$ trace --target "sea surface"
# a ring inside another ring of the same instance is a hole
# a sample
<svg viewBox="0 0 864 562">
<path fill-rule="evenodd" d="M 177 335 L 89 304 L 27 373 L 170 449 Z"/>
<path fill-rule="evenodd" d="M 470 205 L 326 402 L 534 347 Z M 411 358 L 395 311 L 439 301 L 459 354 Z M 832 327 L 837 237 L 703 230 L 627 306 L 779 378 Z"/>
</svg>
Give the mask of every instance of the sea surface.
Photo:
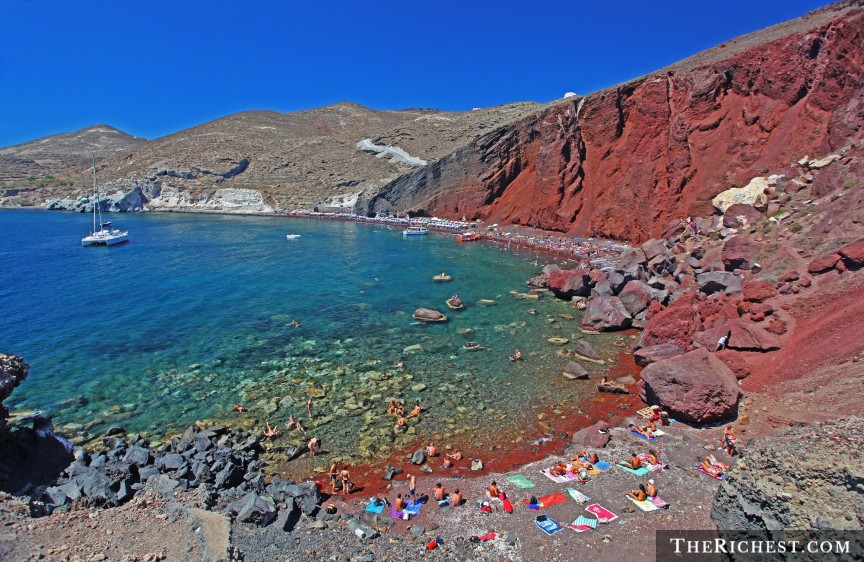
<svg viewBox="0 0 864 562">
<path fill-rule="evenodd" d="M 526 291 L 525 281 L 540 271 L 536 255 L 510 252 L 484 242 L 459 244 L 449 235 L 403 238 L 399 230 L 357 223 L 286 218 L 151 213 L 114 215 L 114 224 L 130 231 L 130 242 L 113 248 L 80 246 L 91 222 L 87 215 L 36 210 L 0 210 L 0 352 L 19 354 L 31 365 L 29 377 L 7 401 L 19 414 L 34 411 L 52 416 L 56 426 L 82 443 L 97 437 L 114 425 L 158 439 L 180 431 L 195 421 L 210 420 L 259 427 L 266 420 L 281 424 L 293 412 L 329 446 L 350 457 L 376 457 L 426 435 L 438 438 L 519 427 L 549 405 L 574 405 L 591 390 L 590 383 L 562 379 L 561 371 L 567 360 L 549 337 L 579 338 L 578 317 L 569 304 L 546 295 L 538 300 L 517 299 L 510 291 Z M 394 430 L 385 405 L 394 398 L 411 405 L 419 399 L 426 412 L 410 422 L 406 435 Z M 419 324 L 410 316 L 418 306 L 440 310 L 450 318 L 445 324 Z M 443 302 L 456 292 L 468 306 L 464 311 L 449 311 Z M 595 348 L 610 351 L 611 339 L 591 335 Z M 521 348 L 526 359 L 512 364 L 506 356 Z M 485 349 L 467 352 L 462 345 L 470 339 Z M 432 278 L 443 271 L 454 279 L 441 284 Z M 307 416 L 306 401 L 313 396 L 313 419 Z M 238 403 L 251 410 L 243 415 L 231 409 Z M 283 438 L 298 440 L 302 435 L 286 432 Z M 593 375 L 602 367 L 584 364 Z M 302 235 L 287 241 L 286 233 Z"/>
</svg>

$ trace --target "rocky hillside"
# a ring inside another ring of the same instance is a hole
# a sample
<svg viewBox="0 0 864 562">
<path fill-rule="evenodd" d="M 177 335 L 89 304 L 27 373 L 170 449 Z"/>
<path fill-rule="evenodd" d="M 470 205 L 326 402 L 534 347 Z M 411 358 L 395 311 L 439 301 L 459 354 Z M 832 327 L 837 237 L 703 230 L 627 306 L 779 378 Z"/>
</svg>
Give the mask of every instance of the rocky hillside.
<svg viewBox="0 0 864 562">
<path fill-rule="evenodd" d="M 326 107 L 291 113 L 253 111 L 231 115 L 148 142 L 132 144 L 117 152 L 108 144 L 100 152 L 97 166 L 100 186 L 112 196 L 111 208 L 123 211 L 143 208 L 228 211 L 237 210 L 266 212 L 316 207 L 333 200 L 337 209 L 350 209 L 359 192 L 376 190 L 409 171 L 444 156 L 494 128 L 508 124 L 536 110 L 538 104 L 523 103 L 466 112 L 442 112 L 427 110 L 376 111 L 351 103 L 339 103 Z M 81 197 L 90 190 L 89 168 L 79 160 L 46 163 L 36 174 L 64 175 L 71 179 L 72 187 L 50 185 L 6 199 L 5 205 L 44 204 L 53 200 L 49 207 L 80 210 L 87 202 Z M 56 145 L 55 136 L 47 140 Z"/>
<path fill-rule="evenodd" d="M 864 55 L 860 47 L 864 30 L 862 2 L 846 2 L 825 8 L 793 21 L 741 37 L 655 73 L 606 90 L 553 105 L 510 126 L 497 129 L 440 160 L 398 180 L 364 203 L 363 211 L 413 208 L 441 216 L 466 215 L 504 224 L 513 223 L 584 236 L 593 235 L 639 241 L 658 235 L 669 219 L 708 213 L 715 194 L 745 182 L 767 169 L 783 168 L 804 155 L 824 154 L 861 143 L 864 90 Z"/>
<path fill-rule="evenodd" d="M 859 462 L 864 442 L 861 416 L 819 425 L 790 428 L 772 439 L 753 441 L 747 450 L 746 458 L 738 461 L 726 481 L 721 484 L 712 511 L 712 517 L 719 529 L 762 530 L 794 529 L 799 530 L 861 530 L 862 505 L 864 501 L 864 473 Z"/>
</svg>

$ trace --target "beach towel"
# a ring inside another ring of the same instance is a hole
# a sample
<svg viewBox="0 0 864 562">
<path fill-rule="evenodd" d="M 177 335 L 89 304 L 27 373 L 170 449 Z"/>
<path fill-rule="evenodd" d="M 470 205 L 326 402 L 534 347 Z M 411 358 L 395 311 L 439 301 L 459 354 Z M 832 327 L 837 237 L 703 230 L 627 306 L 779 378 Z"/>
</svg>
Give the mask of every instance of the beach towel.
<svg viewBox="0 0 864 562">
<path fill-rule="evenodd" d="M 628 495 L 627 498 L 637 506 L 640 510 L 648 512 L 651 511 L 658 510 L 659 508 L 651 502 L 646 500 L 639 501 L 632 497 Z"/>
<path fill-rule="evenodd" d="M 670 505 L 659 497 L 660 496 L 656 496 L 654 497 L 650 497 L 649 499 L 653 504 L 659 508 L 663 509 L 667 509 L 671 506 Z"/>
<path fill-rule="evenodd" d="M 544 469 L 540 472 L 550 479 L 557 483 L 565 483 L 570 482 L 576 480 L 580 480 L 578 473 L 574 473 L 568 472 L 561 476 L 555 475 L 550 472 L 551 468 L 552 467 Z"/>
<path fill-rule="evenodd" d="M 656 437 L 652 436 L 650 439 L 646 436 L 642 434 L 635 430 L 631 430 L 631 433 L 636 436 L 643 439 L 651 441 L 656 440 Z"/>
<path fill-rule="evenodd" d="M 557 532 L 564 528 L 560 525 L 553 519 L 547 515 L 543 514 L 545 515 L 540 515 L 534 518 L 534 521 L 537 526 L 548 535 L 552 535 Z"/>
<path fill-rule="evenodd" d="M 588 511 L 596 515 L 600 523 L 608 523 L 618 518 L 618 516 L 610 511 L 604 508 L 598 504 L 593 504 L 585 508 L 587 512 Z"/>
<path fill-rule="evenodd" d="M 543 509 L 553 505 L 567 501 L 566 497 L 560 492 L 556 492 L 556 493 L 545 496 L 538 499 L 539 504 L 537 504 L 540 509 Z M 531 506 L 530 500 L 523 500 L 524 504 Z"/>
<path fill-rule="evenodd" d="M 667 433 L 660 429 L 657 429 L 652 432 L 654 436 L 658 436 L 656 437 L 667 435 L 665 434 Z"/>
<path fill-rule="evenodd" d="M 654 472 L 659 471 L 663 469 L 668 467 L 668 465 L 658 464 L 654 464 L 650 463 L 647 459 L 649 454 L 643 453 L 637 456 L 642 463 L 642 467 L 648 468 L 650 471 Z"/>
<path fill-rule="evenodd" d="M 590 497 L 578 491 L 573 488 L 568 488 L 568 493 L 574 500 L 578 502 L 583 503 L 590 501 Z"/>
<path fill-rule="evenodd" d="M 584 532 L 592 529 L 596 529 L 598 522 L 598 520 L 594 518 L 590 518 L 580 515 L 570 526 L 570 528 L 577 532 Z"/>
<path fill-rule="evenodd" d="M 409 513 L 413 516 L 417 516 L 420 515 L 421 505 L 423 505 L 419 502 L 413 501 L 408 501 L 408 502 L 404 510 Z"/>
<path fill-rule="evenodd" d="M 594 468 L 598 469 L 600 471 L 604 471 L 608 469 L 611 465 L 612 464 L 602 461 L 598 461 L 598 462 L 593 464 Z"/>
<path fill-rule="evenodd" d="M 509 477 L 507 480 L 515 485 L 521 489 L 526 489 L 535 487 L 535 483 L 531 481 L 522 475 L 518 474 Z"/>
<path fill-rule="evenodd" d="M 497 537 L 497 535 L 495 532 L 491 532 L 484 535 L 478 536 L 477 539 L 481 541 L 484 541 L 491 540 Z"/>
<path fill-rule="evenodd" d="M 619 468 L 637 476 L 643 476 L 651 471 L 645 467 L 641 467 L 637 470 L 634 470 L 631 468 L 617 464 L 616 466 Z"/>
<path fill-rule="evenodd" d="M 381 514 L 386 506 L 386 504 L 383 500 L 379 500 L 376 498 L 372 498 L 369 503 L 366 507 L 365 511 L 377 514 Z M 376 505 L 376 500 L 380 501 L 380 505 Z"/>
<path fill-rule="evenodd" d="M 397 511 L 394 505 L 391 509 L 391 519 L 404 519 L 404 512 L 402 511 Z"/>
<path fill-rule="evenodd" d="M 696 470 L 712 477 L 719 480 L 724 480 L 726 476 L 725 473 L 722 474 L 718 476 L 714 476 L 714 475 L 706 471 L 700 464 L 696 463 L 694 463 L 693 467 L 697 469 Z"/>
<path fill-rule="evenodd" d="M 506 497 L 502 500 L 503 504 L 503 508 L 506 513 L 512 513 L 513 511 L 513 507 L 511 502 L 509 498 Z"/>
</svg>

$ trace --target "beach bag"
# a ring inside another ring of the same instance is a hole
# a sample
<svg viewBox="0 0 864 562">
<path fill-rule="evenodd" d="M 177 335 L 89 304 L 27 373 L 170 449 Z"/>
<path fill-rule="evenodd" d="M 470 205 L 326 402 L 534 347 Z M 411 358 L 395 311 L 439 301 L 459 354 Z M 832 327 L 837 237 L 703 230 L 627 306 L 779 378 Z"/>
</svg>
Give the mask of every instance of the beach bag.
<svg viewBox="0 0 864 562">
<path fill-rule="evenodd" d="M 337 509 L 335 505 L 334 505 L 331 504 L 326 507 L 326 512 L 329 514 L 335 514 L 337 511 Z"/>
</svg>

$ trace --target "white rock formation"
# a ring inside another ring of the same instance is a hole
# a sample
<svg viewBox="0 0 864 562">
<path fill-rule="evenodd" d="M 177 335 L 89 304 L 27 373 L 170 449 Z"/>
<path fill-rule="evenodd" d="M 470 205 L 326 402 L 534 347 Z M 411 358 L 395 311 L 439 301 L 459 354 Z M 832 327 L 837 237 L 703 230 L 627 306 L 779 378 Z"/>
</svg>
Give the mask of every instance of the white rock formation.
<svg viewBox="0 0 864 562">
<path fill-rule="evenodd" d="M 376 158 L 387 158 L 393 164 L 415 167 L 420 167 L 425 166 L 428 162 L 422 159 L 411 156 L 399 147 L 374 144 L 371 139 L 367 139 L 362 140 L 356 145 L 357 149 L 365 152 L 376 153 Z"/>
</svg>

